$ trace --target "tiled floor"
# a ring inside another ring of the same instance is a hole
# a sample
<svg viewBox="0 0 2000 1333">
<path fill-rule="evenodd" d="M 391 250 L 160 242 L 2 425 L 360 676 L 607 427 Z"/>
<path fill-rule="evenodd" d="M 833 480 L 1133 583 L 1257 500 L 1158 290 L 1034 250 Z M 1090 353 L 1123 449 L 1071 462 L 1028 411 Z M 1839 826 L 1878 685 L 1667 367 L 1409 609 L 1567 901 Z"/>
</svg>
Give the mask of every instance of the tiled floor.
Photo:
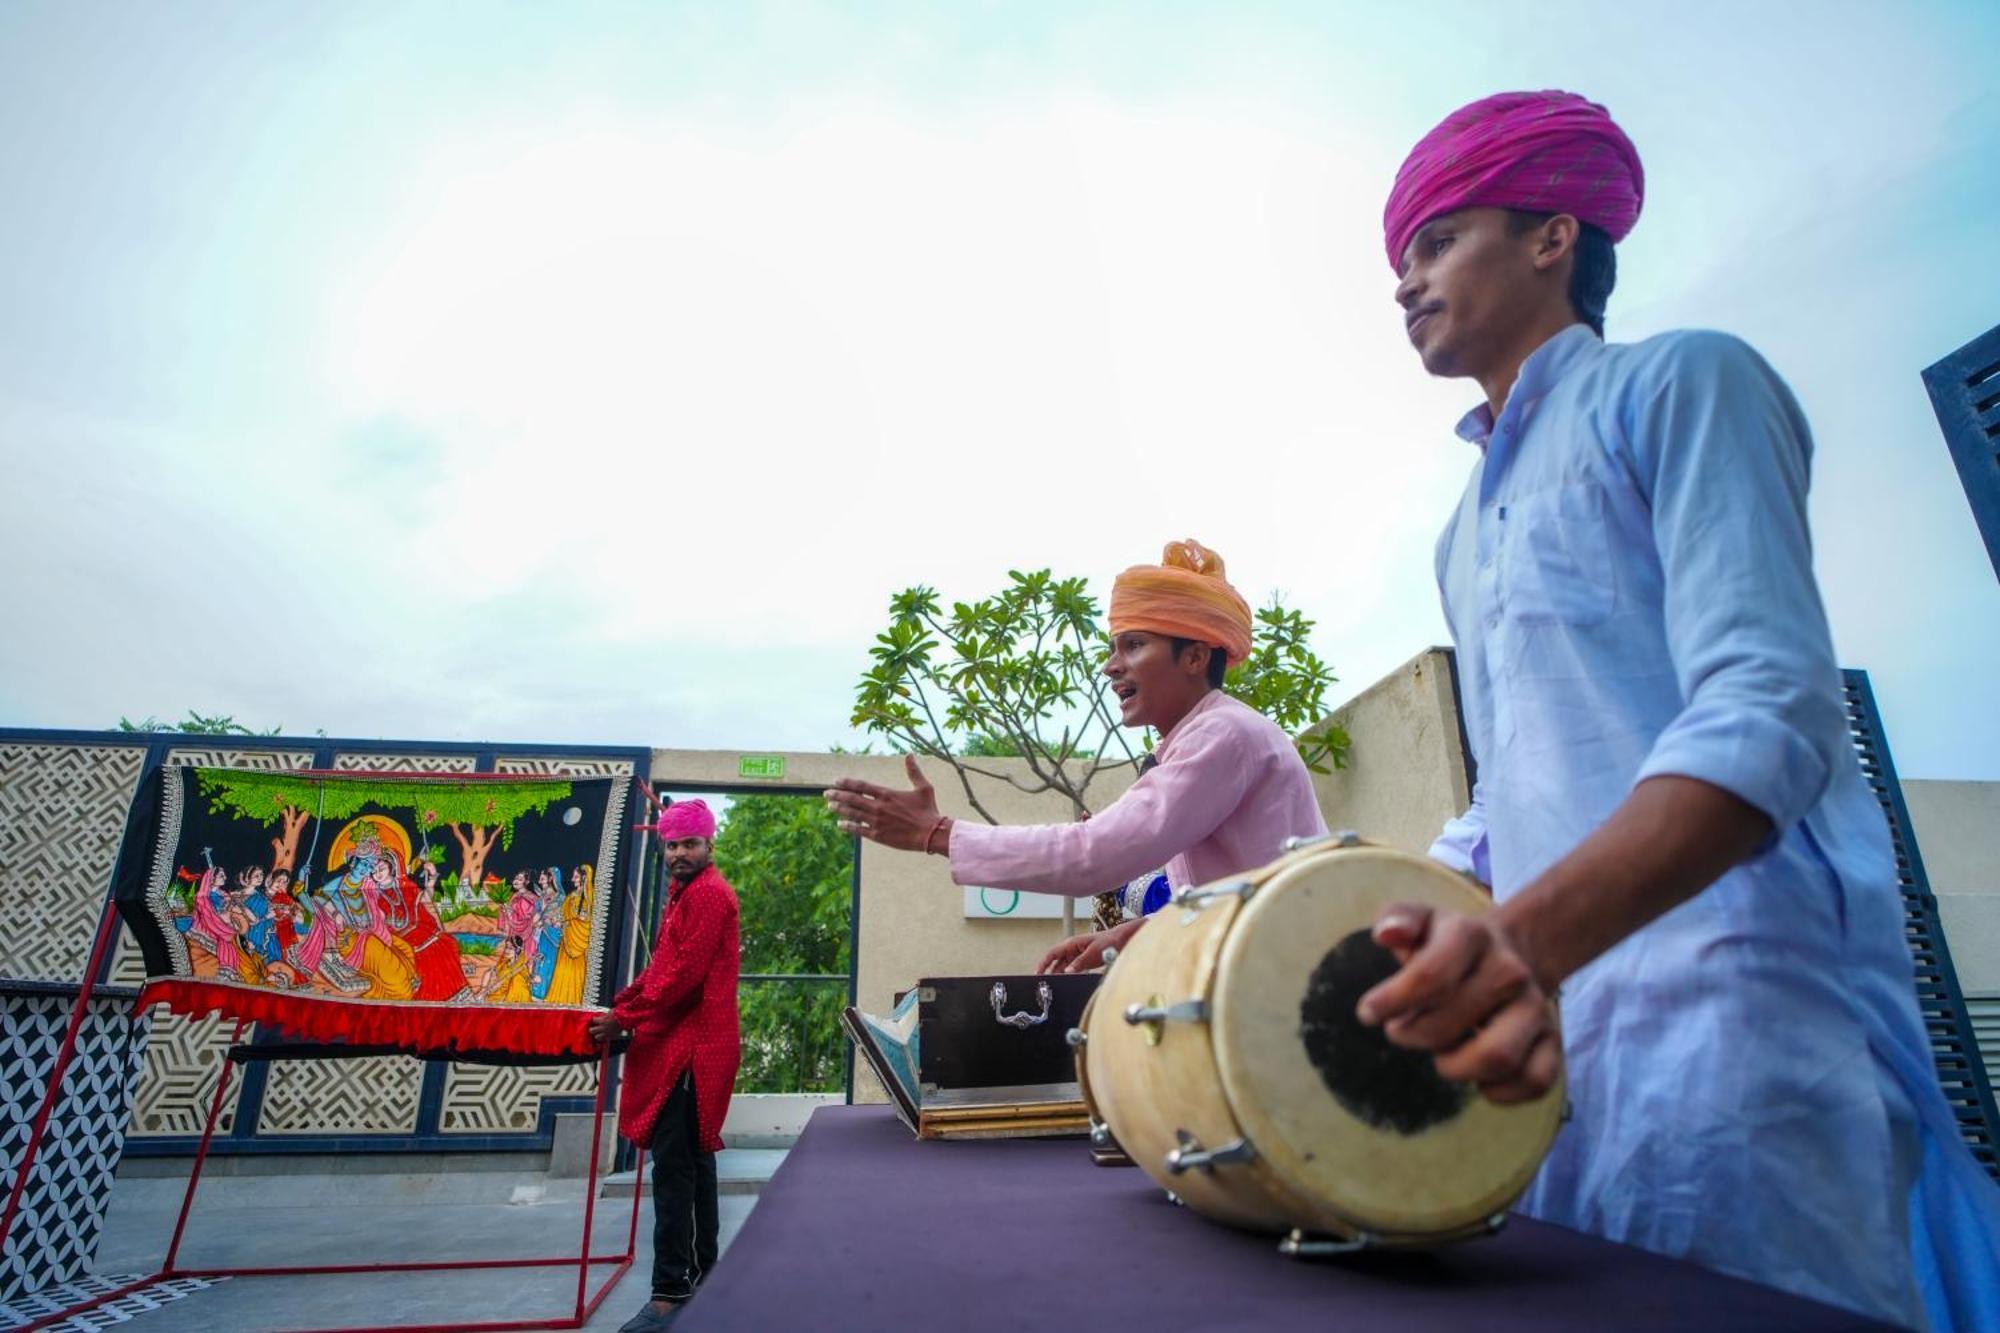
<svg viewBox="0 0 2000 1333">
<path fill-rule="evenodd" d="M 584 1182 L 523 1173 L 477 1172 L 427 1175 L 241 1176 L 204 1180 L 182 1245 L 180 1266 L 387 1262 L 460 1258 L 541 1257 L 576 1253 L 584 1209 Z M 344 1275 L 233 1278 L 137 1315 L 124 1325 L 137 1333 L 259 1331 L 286 1328 L 561 1317 L 575 1307 L 576 1271 L 574 1267 Z M 115 1189 L 95 1272 L 130 1275 L 156 1270 L 167 1248 L 184 1189 L 184 1179 L 122 1179 Z M 645 1301 L 650 1260 L 651 1201 L 641 1197 L 636 1262 L 586 1328 L 614 1330 Z M 732 1187 L 719 1199 L 725 1251 L 755 1202 L 754 1188 L 783 1154 L 765 1160 L 726 1159 Z M 621 1252 L 632 1218 L 630 1187 L 597 1201 L 593 1251 Z"/>
</svg>

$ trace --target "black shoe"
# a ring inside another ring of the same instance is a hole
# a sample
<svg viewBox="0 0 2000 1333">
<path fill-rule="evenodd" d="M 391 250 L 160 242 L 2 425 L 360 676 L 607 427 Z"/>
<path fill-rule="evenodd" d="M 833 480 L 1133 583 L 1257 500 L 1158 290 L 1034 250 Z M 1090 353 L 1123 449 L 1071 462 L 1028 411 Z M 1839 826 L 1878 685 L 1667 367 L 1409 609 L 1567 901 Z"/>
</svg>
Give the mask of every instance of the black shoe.
<svg viewBox="0 0 2000 1333">
<path fill-rule="evenodd" d="M 683 1302 L 672 1302 L 666 1312 L 658 1311 L 650 1300 L 638 1313 L 619 1328 L 618 1333 L 659 1333 L 670 1328 L 681 1308 Z"/>
</svg>

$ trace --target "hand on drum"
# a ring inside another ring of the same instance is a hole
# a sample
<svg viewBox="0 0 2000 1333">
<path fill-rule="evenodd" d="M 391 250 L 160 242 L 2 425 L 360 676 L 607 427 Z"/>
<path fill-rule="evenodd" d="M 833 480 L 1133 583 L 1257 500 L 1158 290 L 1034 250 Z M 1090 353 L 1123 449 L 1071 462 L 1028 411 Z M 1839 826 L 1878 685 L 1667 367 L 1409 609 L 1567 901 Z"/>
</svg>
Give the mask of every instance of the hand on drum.
<svg viewBox="0 0 2000 1333">
<path fill-rule="evenodd" d="M 1533 1100 L 1552 1087 L 1561 1069 L 1561 1045 L 1554 1005 L 1496 914 L 1473 916 L 1411 904 L 1392 904 L 1379 914 L 1373 932 L 1375 940 L 1398 959 L 1400 970 L 1362 996 L 1356 1012 L 1363 1023 L 1381 1024 L 1387 1037 L 1399 1046 L 1436 1052 L 1436 1068 L 1444 1078 L 1476 1083 L 1489 1100 L 1503 1104 Z"/>
<path fill-rule="evenodd" d="M 1082 973 L 1103 965 L 1106 951 L 1120 947 L 1144 924 L 1143 919 L 1122 923 L 1111 928 L 1064 939 L 1048 952 L 1036 967 L 1035 974 L 1068 973 Z"/>
<path fill-rule="evenodd" d="M 841 830 L 896 849 L 914 851 L 943 851 L 948 845 L 948 824 L 942 829 L 933 786 L 923 775 L 913 756 L 904 755 L 905 767 L 913 788 L 904 792 L 853 778 L 841 778 L 822 794 L 827 806 L 836 816 Z"/>
</svg>

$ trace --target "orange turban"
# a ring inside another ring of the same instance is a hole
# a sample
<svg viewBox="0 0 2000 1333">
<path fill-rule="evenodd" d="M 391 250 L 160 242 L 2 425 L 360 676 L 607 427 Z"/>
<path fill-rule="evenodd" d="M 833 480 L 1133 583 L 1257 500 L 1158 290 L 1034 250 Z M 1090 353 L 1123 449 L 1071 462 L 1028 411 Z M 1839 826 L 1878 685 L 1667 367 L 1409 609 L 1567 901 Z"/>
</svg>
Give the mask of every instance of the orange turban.
<svg viewBox="0 0 2000 1333">
<path fill-rule="evenodd" d="M 1160 565 L 1140 565 L 1127 569 L 1114 580 L 1109 609 L 1110 630 L 1114 635 L 1128 631 L 1150 632 L 1202 642 L 1225 651 L 1231 666 L 1245 660 L 1251 649 L 1252 614 L 1243 597 L 1226 581 L 1223 558 L 1191 539 L 1166 545 Z"/>
</svg>

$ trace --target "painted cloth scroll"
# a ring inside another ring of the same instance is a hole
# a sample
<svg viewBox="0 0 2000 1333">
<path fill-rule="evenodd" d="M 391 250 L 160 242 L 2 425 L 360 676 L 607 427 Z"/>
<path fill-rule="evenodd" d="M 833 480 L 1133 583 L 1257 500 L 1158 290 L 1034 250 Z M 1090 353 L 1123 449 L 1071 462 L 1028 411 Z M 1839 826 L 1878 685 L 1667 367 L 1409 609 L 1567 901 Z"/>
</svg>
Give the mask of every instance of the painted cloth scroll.
<svg viewBox="0 0 2000 1333">
<path fill-rule="evenodd" d="M 170 766 L 155 771 L 135 803 L 115 892 L 121 915 L 139 941 L 149 974 L 141 999 L 191 1016 L 213 1013 L 277 1026 L 295 1040 L 445 1051 L 539 1055 L 589 1055 L 594 1049 L 584 1028 L 609 991 L 617 875 L 625 849 L 628 780 L 267 772 Z"/>
</svg>

